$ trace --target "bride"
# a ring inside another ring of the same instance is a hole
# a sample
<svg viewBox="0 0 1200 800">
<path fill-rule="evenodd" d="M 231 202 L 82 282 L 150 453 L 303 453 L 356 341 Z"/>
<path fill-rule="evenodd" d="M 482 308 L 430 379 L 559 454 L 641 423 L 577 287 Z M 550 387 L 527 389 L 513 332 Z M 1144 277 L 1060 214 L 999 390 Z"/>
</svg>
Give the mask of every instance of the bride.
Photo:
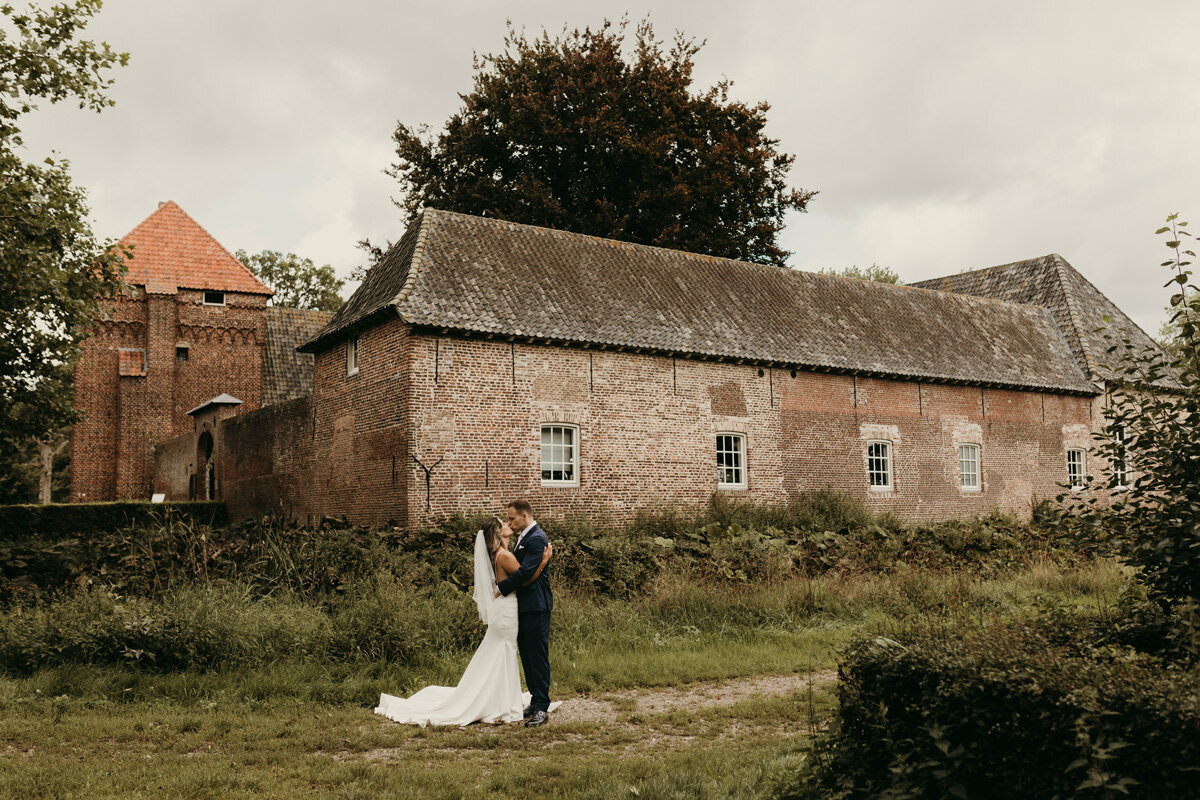
<svg viewBox="0 0 1200 800">
<path fill-rule="evenodd" d="M 477 535 L 474 556 L 474 597 L 481 619 L 487 627 L 486 633 L 456 687 L 428 686 L 406 699 L 383 693 L 374 711 L 398 722 L 422 725 L 465 725 L 478 721 L 492 723 L 521 721 L 524 708 L 530 701 L 530 694 L 521 692 L 516 641 L 518 624 L 517 593 L 494 597 L 493 585 L 519 568 L 518 560 L 507 548 L 513 532 L 507 523 L 494 516 Z M 551 547 L 547 546 L 539 569 L 526 585 L 540 575 L 551 555 Z"/>
</svg>

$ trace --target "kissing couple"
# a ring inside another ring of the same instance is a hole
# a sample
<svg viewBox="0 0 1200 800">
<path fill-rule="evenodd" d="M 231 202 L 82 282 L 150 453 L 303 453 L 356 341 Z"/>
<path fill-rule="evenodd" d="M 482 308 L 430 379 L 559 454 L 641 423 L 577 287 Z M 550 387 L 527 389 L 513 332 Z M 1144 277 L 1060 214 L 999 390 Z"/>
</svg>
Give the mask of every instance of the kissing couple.
<svg viewBox="0 0 1200 800">
<path fill-rule="evenodd" d="M 549 630 L 553 601 L 545 569 L 553 551 L 547 535 L 533 519 L 530 503 L 519 499 L 507 505 L 507 523 L 495 516 L 477 533 L 474 554 L 474 597 L 480 617 L 488 629 L 456 687 L 427 686 L 406 699 L 383 693 L 375 712 L 400 723 L 424 725 L 465 725 L 478 721 L 492 723 L 524 721 L 527 728 L 547 724 L 550 712 L 561 703 L 550 703 Z M 529 691 L 522 694 L 518 666 L 518 651 Z M 510 551 L 509 544 L 515 533 L 516 542 Z"/>
</svg>

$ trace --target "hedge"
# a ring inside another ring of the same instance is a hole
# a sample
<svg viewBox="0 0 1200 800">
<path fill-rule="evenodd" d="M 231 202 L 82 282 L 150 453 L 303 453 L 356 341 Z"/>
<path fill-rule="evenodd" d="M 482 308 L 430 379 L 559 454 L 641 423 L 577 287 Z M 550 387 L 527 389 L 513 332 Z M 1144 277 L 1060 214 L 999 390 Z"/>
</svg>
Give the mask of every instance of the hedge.
<svg viewBox="0 0 1200 800">
<path fill-rule="evenodd" d="M 110 532 L 133 523 L 147 523 L 160 520 L 167 514 L 177 515 L 210 525 L 223 525 L 227 519 L 225 504 L 217 501 L 152 503 L 145 501 L 115 501 L 117 502 L 34 505 L 0 505 L 0 541 L 37 536 L 50 539 L 85 537 Z"/>
<path fill-rule="evenodd" d="M 775 792 L 776 798 L 1028 798 L 1121 797 L 1192 800 L 1200 788 L 1200 673 L 1196 667 L 1140 652 L 1097 633 L 1095 622 L 1044 619 L 979 630 L 947 632 L 927 631 L 861 641 L 850 647 L 842 668 L 838 724 L 812 755 L 804 772 L 785 779 Z"/>
</svg>

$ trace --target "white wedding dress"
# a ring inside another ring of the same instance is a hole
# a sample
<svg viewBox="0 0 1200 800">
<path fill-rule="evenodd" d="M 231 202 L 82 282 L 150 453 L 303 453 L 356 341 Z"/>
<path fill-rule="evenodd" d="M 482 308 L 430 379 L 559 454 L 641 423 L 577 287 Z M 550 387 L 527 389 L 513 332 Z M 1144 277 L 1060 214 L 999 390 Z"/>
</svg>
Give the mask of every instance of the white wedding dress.
<svg viewBox="0 0 1200 800">
<path fill-rule="evenodd" d="M 486 633 L 456 687 L 432 686 L 425 687 L 406 699 L 383 693 L 374 712 L 401 723 L 427 725 L 465 725 L 478 721 L 491 723 L 520 721 L 531 695 L 521 692 L 517 645 L 518 613 L 516 594 L 494 597 L 494 572 L 481 531 L 477 535 L 475 550 L 475 598 L 482 621 L 487 625 Z"/>
</svg>

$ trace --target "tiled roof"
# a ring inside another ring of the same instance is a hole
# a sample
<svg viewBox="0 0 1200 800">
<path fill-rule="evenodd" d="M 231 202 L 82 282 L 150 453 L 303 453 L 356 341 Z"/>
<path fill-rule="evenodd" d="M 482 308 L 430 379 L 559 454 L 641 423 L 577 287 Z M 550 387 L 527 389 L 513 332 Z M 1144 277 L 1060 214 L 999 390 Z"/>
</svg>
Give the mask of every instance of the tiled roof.
<svg viewBox="0 0 1200 800">
<path fill-rule="evenodd" d="M 234 406 L 243 404 L 243 401 L 227 393 L 222 393 L 186 412 L 189 415 L 193 415 L 202 410 L 211 406 L 226 405 Z"/>
<path fill-rule="evenodd" d="M 134 245 L 134 249 L 126 279 L 128 283 L 145 287 L 148 293 L 173 294 L 179 288 L 222 291 L 269 295 L 273 292 L 255 276 L 174 202 L 168 200 L 119 241 L 124 244 Z"/>
<path fill-rule="evenodd" d="M 147 372 L 145 349 L 137 348 L 118 348 L 118 375 L 123 376 L 145 376 Z"/>
<path fill-rule="evenodd" d="M 263 365 L 263 405 L 271 405 L 311 394 L 313 390 L 313 354 L 297 352 L 296 347 L 316 334 L 333 317 L 330 312 L 279 307 L 267 307 L 267 332 Z"/>
<path fill-rule="evenodd" d="M 1052 254 L 1038 258 L 917 282 L 913 286 L 981 297 L 987 297 L 1038 306 L 1049 309 L 1066 337 L 1077 363 L 1091 379 L 1100 381 L 1107 373 L 1106 366 L 1116 363 L 1117 353 L 1109 354 L 1107 349 L 1127 336 L 1135 353 L 1147 348 L 1158 351 L 1158 344 L 1059 254 Z"/>
<path fill-rule="evenodd" d="M 427 209 L 366 279 L 348 303 L 304 349 L 316 350 L 381 313 L 397 313 L 412 326 L 529 340 L 621 348 L 863 374 L 1095 394 L 1097 388 L 1083 375 L 1049 311 L 1027 305 L 821 275 L 634 244 L 448 212 Z"/>
</svg>

